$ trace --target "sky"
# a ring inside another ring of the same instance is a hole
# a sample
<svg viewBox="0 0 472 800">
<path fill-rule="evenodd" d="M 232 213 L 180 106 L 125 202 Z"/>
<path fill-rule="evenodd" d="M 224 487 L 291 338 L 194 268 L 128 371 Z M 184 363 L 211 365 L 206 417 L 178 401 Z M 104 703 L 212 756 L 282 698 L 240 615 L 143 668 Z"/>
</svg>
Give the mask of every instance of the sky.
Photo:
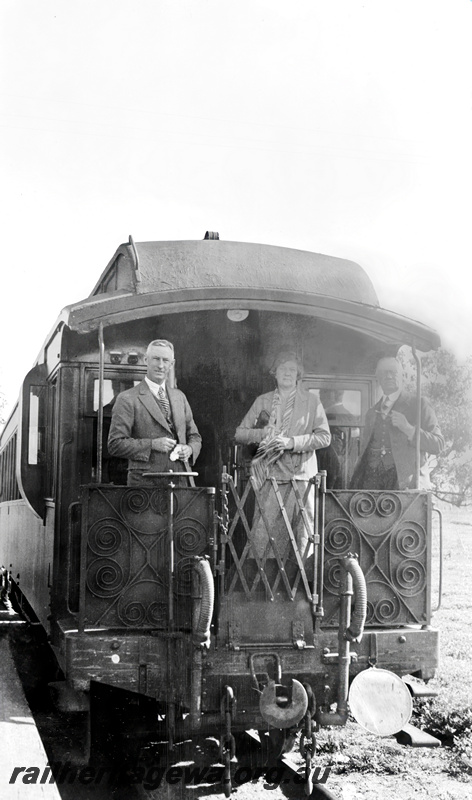
<svg viewBox="0 0 472 800">
<path fill-rule="evenodd" d="M 461 360 L 472 353 L 472 155 L 472 0 L 85 0 L 0 0 L 0 200 L 2 301 L 0 319 L 0 388 L 7 401 L 6 414 L 16 401 L 21 383 L 62 308 L 87 296 L 118 246 L 132 235 L 135 241 L 202 239 L 206 230 L 219 231 L 221 239 L 281 245 L 351 259 L 362 265 L 373 281 L 382 306 L 432 326 Z"/>
</svg>

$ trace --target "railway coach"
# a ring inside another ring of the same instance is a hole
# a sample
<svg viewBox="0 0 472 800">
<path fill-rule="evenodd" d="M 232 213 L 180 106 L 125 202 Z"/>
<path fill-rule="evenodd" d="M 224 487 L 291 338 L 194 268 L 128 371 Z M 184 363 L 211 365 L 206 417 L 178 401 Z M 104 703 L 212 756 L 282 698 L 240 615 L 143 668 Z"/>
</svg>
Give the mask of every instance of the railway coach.
<svg viewBox="0 0 472 800">
<path fill-rule="evenodd" d="M 87 698 L 100 686 L 155 700 L 156 726 L 170 745 L 181 737 L 218 736 L 227 782 L 239 735 L 251 728 L 277 755 L 289 749 L 300 730 L 308 782 L 317 726 L 346 723 L 350 684 L 352 709 L 360 708 L 361 723 L 383 732 L 369 697 L 394 709 L 399 675 L 430 679 L 438 666 L 438 634 L 431 622 L 437 579 L 432 560 L 432 502 L 428 492 L 349 490 L 349 483 L 359 452 L 365 413 L 377 398 L 376 359 L 410 345 L 417 364 L 417 393 L 421 390 L 419 353 L 439 347 L 438 334 L 423 325 L 381 308 L 371 281 L 360 265 L 340 258 L 281 247 L 221 240 L 209 231 L 201 241 L 126 242 L 119 247 L 88 298 L 63 309 L 22 384 L 20 400 L 1 433 L 0 559 L 10 591 L 22 598 L 46 630 L 69 691 Z M 273 486 L 297 568 L 286 571 L 286 557 L 276 552 L 255 553 L 251 537 L 258 498 L 249 472 L 250 452 L 234 443 L 234 430 L 256 396 L 273 388 L 269 368 L 282 343 L 304 362 L 303 385 L 321 399 L 328 413 L 333 439 L 319 473 L 311 477 L 315 495 L 314 523 L 307 521 L 305 502 L 295 483 Z M 187 394 L 204 444 L 193 475 L 168 472 L 166 488 L 126 486 L 126 464 L 107 453 L 107 436 L 116 395 L 143 380 L 146 344 L 161 337 L 174 343 L 178 360 L 170 380 Z M 282 493 L 290 492 L 298 517 L 308 525 L 314 556 L 309 565 L 300 558 Z"/>
</svg>

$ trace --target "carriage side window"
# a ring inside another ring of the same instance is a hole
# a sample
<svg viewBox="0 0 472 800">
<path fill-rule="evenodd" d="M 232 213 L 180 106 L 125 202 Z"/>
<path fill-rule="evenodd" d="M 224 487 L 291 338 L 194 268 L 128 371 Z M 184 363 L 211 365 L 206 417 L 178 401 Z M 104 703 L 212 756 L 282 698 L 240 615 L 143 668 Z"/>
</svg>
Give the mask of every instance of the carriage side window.
<svg viewBox="0 0 472 800">
<path fill-rule="evenodd" d="M 31 385 L 30 390 L 29 415 L 28 438 L 28 465 L 38 465 L 44 463 L 45 459 L 45 423 L 47 388 L 44 386 L 39 386 Z"/>
<path fill-rule="evenodd" d="M 20 499 L 21 496 L 16 478 L 16 459 L 17 437 L 16 432 L 0 454 L 0 502 L 3 502 Z"/>
</svg>

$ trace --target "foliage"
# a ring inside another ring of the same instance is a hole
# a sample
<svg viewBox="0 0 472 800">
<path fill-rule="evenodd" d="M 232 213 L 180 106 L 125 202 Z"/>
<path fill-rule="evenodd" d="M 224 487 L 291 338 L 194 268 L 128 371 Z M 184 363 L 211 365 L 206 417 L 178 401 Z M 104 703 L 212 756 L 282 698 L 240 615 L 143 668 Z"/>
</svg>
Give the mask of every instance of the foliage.
<svg viewBox="0 0 472 800">
<path fill-rule="evenodd" d="M 436 701 L 429 700 L 418 700 L 414 712 L 414 721 L 416 725 L 432 735 L 440 739 L 443 744 L 450 747 L 459 746 L 460 740 L 464 738 L 469 739 L 472 735 L 472 709 L 466 708 L 459 710 L 441 709 L 436 707 Z"/>
<path fill-rule="evenodd" d="M 436 413 L 445 441 L 445 449 L 439 456 L 431 477 L 438 495 L 458 505 L 472 502 L 472 357 L 468 358 L 463 365 L 459 363 L 453 353 L 443 348 L 422 357 L 422 392 L 430 401 Z M 405 369 L 407 389 L 415 390 L 416 372 L 413 359 L 401 351 L 400 356 Z"/>
<path fill-rule="evenodd" d="M 467 707 L 460 710 L 452 710 L 436 709 L 433 701 L 419 701 L 414 710 L 413 719 L 414 724 L 440 740 L 444 746 L 452 748 L 453 757 L 450 761 L 448 770 L 451 775 L 461 775 L 464 771 L 464 757 L 470 758 L 472 751 L 472 709 Z"/>
<path fill-rule="evenodd" d="M 0 425 L 4 423 L 5 421 L 3 413 L 5 407 L 6 401 L 6 399 L 3 393 L 3 392 L 0 391 Z"/>
</svg>

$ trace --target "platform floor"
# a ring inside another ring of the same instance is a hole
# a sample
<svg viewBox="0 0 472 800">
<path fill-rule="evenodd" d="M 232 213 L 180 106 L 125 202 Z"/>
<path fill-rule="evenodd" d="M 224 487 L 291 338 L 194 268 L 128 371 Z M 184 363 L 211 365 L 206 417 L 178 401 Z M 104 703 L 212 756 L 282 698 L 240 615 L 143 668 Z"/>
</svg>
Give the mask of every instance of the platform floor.
<svg viewBox="0 0 472 800">
<path fill-rule="evenodd" d="M 40 784 L 40 780 L 48 763 L 48 759 L 21 685 L 10 649 L 8 632 L 9 626 L 22 623 L 12 610 L 0 603 L 0 795 L 3 800 L 38 800 L 60 800 L 60 795 L 56 784 Z M 15 768 L 23 767 L 30 772 L 21 771 L 13 784 L 9 784 Z M 37 777 L 36 783 L 25 783 L 22 779 L 25 775 L 27 779 Z M 40 771 L 36 774 L 31 768 L 36 768 Z"/>
</svg>

